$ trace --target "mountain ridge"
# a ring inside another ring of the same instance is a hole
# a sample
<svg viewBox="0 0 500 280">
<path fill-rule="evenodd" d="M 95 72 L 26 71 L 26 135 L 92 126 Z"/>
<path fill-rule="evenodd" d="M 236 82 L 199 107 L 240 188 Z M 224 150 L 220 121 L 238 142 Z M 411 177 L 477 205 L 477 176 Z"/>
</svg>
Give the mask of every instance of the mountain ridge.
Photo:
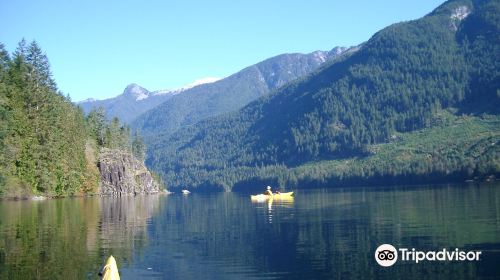
<svg viewBox="0 0 500 280">
<path fill-rule="evenodd" d="M 92 98 L 87 99 L 76 103 L 76 105 L 81 107 L 87 115 L 92 109 L 96 109 L 100 107 L 104 108 L 109 119 L 117 117 L 126 123 L 130 123 L 132 121 L 139 115 L 151 109 L 174 96 L 175 95 L 198 86 L 214 82 L 221 78 L 209 77 L 200 79 L 196 80 L 189 84 L 177 89 L 169 90 L 165 89 L 161 90 L 150 91 L 136 83 L 132 83 L 127 85 L 121 94 L 110 98 L 99 100 Z"/>
<path fill-rule="evenodd" d="M 337 47 L 327 52 L 318 51 L 308 54 L 294 53 L 275 56 L 245 68 L 227 77 L 216 82 L 191 89 L 166 101 L 153 109 L 141 115 L 132 123 L 132 127 L 140 129 L 148 143 L 155 139 L 172 133 L 180 127 L 194 124 L 206 118 L 239 109 L 245 105 L 294 79 L 300 78 L 316 69 L 327 60 L 338 57 L 349 48 Z"/>
<path fill-rule="evenodd" d="M 440 115 L 449 112 L 458 117 L 474 108 L 490 108 L 477 110 L 478 114 L 498 114 L 500 105 L 498 63 L 494 58 L 500 53 L 498 41 L 500 5 L 494 1 L 458 1 L 446 2 L 421 19 L 391 25 L 375 34 L 354 53 L 323 65 L 311 74 L 251 103 L 240 110 L 208 119 L 179 130 L 170 136 L 156 141 L 148 153 L 147 164 L 163 174 L 169 185 L 189 184 L 194 188 L 231 190 L 233 186 L 245 181 L 249 185 L 267 180 L 278 182 L 280 186 L 302 183 L 289 171 L 261 176 L 260 170 L 283 167 L 296 168 L 312 162 L 358 158 L 368 161 L 373 155 L 371 146 L 388 142 L 399 134 L 431 128 L 442 121 Z M 499 173 L 496 144 L 499 140 L 498 131 L 491 131 L 493 139 L 478 139 L 477 145 L 458 147 L 456 151 L 436 150 L 436 161 L 412 162 L 409 169 L 398 171 L 408 178 L 416 174 L 436 174 L 445 178 L 452 173 L 460 174 L 453 178 L 463 179 L 474 174 Z M 338 182 L 344 177 L 355 176 L 366 179 L 378 172 L 379 176 L 390 176 L 397 167 L 386 163 L 384 171 L 372 165 L 365 171 L 360 163 L 347 174 L 333 174 L 328 180 Z M 486 157 L 472 157 L 475 152 L 459 149 L 476 149 L 478 147 L 493 154 Z M 316 172 L 301 178 L 324 180 Z M 487 143 L 492 143 L 493 150 L 486 149 Z M 398 162 L 387 158 L 388 162 Z"/>
</svg>

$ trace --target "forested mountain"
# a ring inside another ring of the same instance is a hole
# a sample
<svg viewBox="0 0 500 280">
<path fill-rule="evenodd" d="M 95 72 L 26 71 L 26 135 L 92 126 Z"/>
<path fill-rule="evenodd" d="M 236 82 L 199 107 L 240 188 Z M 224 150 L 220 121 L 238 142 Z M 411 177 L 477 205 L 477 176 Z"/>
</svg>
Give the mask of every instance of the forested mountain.
<svg viewBox="0 0 500 280">
<path fill-rule="evenodd" d="M 130 129 L 116 118 L 110 121 L 106 120 L 104 112 L 99 110 L 92 111 L 86 119 L 82 111 L 58 91 L 52 76 L 48 59 L 35 40 L 29 46 L 23 39 L 11 57 L 0 42 L 0 196 L 21 197 L 39 194 L 55 196 L 98 192 L 99 172 L 97 165 L 99 150 L 103 147 L 122 150 L 133 154 L 143 160 L 145 147 L 141 137 L 137 133 L 130 141 Z"/>
<path fill-rule="evenodd" d="M 199 86 L 185 91 L 140 116 L 132 123 L 132 127 L 140 129 L 147 141 L 152 138 L 169 135 L 179 128 L 196 123 L 206 118 L 239 109 L 250 102 L 282 86 L 286 83 L 310 73 L 326 61 L 338 57 L 348 49 L 339 46 L 328 52 L 317 51 L 309 54 L 285 54 L 276 56 L 244 69 L 235 74 L 216 82 Z"/>
<path fill-rule="evenodd" d="M 421 19 L 392 25 L 378 32 L 357 51 L 340 59 L 328 63 L 312 75 L 287 85 L 268 96 L 263 97 L 238 111 L 206 120 L 178 131 L 169 137 L 158 139 L 147 158 L 147 164 L 163 174 L 169 186 L 175 187 L 186 186 L 221 189 L 244 188 L 272 181 L 282 186 L 321 185 L 355 182 L 407 181 L 418 182 L 452 179 L 460 180 L 488 175 L 498 175 L 500 171 L 500 130 L 498 113 L 500 109 L 500 2 L 491 0 L 485 1 L 452 0 L 445 3 Z M 450 136 L 454 142 L 461 145 L 450 145 Z"/>
</svg>

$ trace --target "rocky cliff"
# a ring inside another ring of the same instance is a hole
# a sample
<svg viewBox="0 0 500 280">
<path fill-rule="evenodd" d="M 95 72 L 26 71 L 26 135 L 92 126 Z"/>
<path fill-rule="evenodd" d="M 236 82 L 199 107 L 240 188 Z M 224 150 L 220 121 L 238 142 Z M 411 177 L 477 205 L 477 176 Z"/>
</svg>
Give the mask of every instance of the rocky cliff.
<svg viewBox="0 0 500 280">
<path fill-rule="evenodd" d="M 129 153 L 120 150 L 103 148 L 100 153 L 98 163 L 101 178 L 100 187 L 100 194 L 107 195 L 138 194 L 148 194 L 157 193 L 159 190 L 159 184 L 153 179 L 152 175 L 142 162 L 138 161 L 134 156 Z"/>
</svg>

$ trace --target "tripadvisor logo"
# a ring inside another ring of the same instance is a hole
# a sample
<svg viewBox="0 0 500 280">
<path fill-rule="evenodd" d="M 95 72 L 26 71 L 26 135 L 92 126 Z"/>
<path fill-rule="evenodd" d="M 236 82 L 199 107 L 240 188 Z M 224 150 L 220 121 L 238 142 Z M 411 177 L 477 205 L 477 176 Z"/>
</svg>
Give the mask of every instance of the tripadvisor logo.
<svg viewBox="0 0 500 280">
<path fill-rule="evenodd" d="M 479 261 L 480 259 L 481 251 L 463 251 L 456 248 L 450 251 L 445 248 L 438 251 L 419 251 L 414 248 L 410 249 L 402 248 L 397 249 L 393 246 L 389 244 L 383 244 L 378 247 L 375 252 L 375 259 L 380 266 L 387 267 L 394 265 L 398 259 L 398 255 L 401 261 L 407 261 L 417 263 L 424 261 Z"/>
<path fill-rule="evenodd" d="M 396 248 L 389 244 L 384 244 L 379 246 L 375 252 L 375 259 L 379 265 L 386 267 L 392 266 L 397 260 L 398 258 L 398 254 Z"/>
</svg>

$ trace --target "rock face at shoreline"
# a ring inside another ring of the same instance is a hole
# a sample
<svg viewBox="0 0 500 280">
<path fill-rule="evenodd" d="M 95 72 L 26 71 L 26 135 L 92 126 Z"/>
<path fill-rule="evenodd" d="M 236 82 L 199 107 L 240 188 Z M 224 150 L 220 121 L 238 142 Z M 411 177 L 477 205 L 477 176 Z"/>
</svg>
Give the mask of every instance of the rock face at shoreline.
<svg viewBox="0 0 500 280">
<path fill-rule="evenodd" d="M 154 180 L 152 175 L 145 165 L 129 153 L 120 150 L 103 148 L 100 153 L 98 163 L 101 179 L 99 193 L 103 195 L 117 195 L 140 194 L 149 194 L 158 193 L 159 189 L 159 184 Z"/>
</svg>

